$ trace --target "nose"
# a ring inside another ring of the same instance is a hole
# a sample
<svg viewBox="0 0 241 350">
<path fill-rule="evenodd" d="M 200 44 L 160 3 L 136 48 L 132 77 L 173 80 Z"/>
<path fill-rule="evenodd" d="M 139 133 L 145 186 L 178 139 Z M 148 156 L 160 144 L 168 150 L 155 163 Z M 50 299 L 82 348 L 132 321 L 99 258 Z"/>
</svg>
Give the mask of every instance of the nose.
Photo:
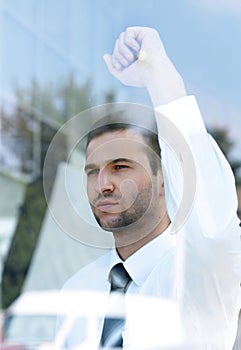
<svg viewBox="0 0 241 350">
<path fill-rule="evenodd" d="M 110 173 L 107 168 L 102 168 L 104 169 L 101 169 L 98 175 L 98 188 L 99 192 L 103 194 L 108 193 L 110 193 L 114 191 L 114 185 L 111 174 Z"/>
</svg>

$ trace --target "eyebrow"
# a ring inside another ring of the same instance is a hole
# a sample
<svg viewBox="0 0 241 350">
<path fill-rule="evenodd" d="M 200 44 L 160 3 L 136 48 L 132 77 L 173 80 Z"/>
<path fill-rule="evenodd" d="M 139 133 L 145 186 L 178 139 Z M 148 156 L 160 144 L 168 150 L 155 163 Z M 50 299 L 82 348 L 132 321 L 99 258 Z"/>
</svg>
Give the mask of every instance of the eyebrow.
<svg viewBox="0 0 241 350">
<path fill-rule="evenodd" d="M 109 165 L 113 165 L 121 162 L 133 164 L 131 163 L 135 162 L 130 159 L 126 158 L 118 158 L 116 159 L 110 160 L 106 162 L 108 166 Z M 85 172 L 91 169 L 92 169 L 96 168 L 96 164 L 92 163 L 88 164 L 84 167 Z"/>
</svg>

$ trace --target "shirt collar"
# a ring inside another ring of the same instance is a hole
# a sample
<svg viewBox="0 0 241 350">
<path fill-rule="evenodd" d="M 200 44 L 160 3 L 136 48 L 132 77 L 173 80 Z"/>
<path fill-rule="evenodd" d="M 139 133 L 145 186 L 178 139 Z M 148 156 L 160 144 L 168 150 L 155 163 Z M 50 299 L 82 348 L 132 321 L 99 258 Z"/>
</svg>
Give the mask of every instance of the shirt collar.
<svg viewBox="0 0 241 350">
<path fill-rule="evenodd" d="M 125 268 L 131 277 L 134 282 L 139 286 L 143 284 L 157 263 L 168 250 L 175 245 L 176 240 L 176 236 L 174 234 L 170 234 L 169 226 L 164 232 L 144 246 L 136 252 L 123 262 L 114 248 L 111 255 L 111 261 L 110 270 L 116 263 L 122 262 Z"/>
</svg>

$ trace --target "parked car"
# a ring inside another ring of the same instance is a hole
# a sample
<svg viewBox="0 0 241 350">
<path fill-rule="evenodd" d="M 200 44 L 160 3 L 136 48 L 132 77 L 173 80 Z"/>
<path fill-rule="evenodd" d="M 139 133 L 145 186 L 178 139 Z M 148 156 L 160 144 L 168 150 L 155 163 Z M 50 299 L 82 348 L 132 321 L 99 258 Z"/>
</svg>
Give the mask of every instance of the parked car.
<svg viewBox="0 0 241 350">
<path fill-rule="evenodd" d="M 106 304 L 108 297 L 106 294 L 90 291 L 65 292 L 53 291 L 42 291 L 22 294 L 6 311 L 4 319 L 3 336 L 3 341 L 1 349 L 8 350 L 30 350 L 34 349 L 43 350 L 51 350 L 66 349 L 67 341 L 74 333 L 74 329 L 77 324 L 77 331 L 81 329 L 82 337 L 80 342 L 71 345 L 67 344 L 74 350 L 93 350 L 97 348 L 96 339 L 98 339 L 99 331 L 103 316 L 106 312 Z M 178 314 L 177 308 L 172 302 L 158 298 L 150 298 L 134 296 L 129 296 L 125 298 L 126 310 L 116 311 L 112 312 L 111 316 L 118 317 L 123 317 L 124 313 L 128 315 L 129 335 L 129 341 L 133 344 L 129 350 L 152 349 L 181 349 L 189 350 L 189 347 L 183 345 L 182 331 Z M 117 298 L 124 298 L 120 296 Z"/>
<path fill-rule="evenodd" d="M 24 293 L 18 297 L 5 312 L 3 328 L 3 342 L 4 346 L 18 346 L 19 350 L 23 346 L 28 349 L 47 348 L 51 348 L 54 346 L 61 349 L 65 347 L 65 342 L 67 335 L 76 319 L 80 317 L 84 318 L 86 324 L 92 321 L 96 322 L 96 316 L 98 313 L 98 305 L 103 305 L 103 295 L 96 293 L 93 299 L 92 292 L 68 292 L 62 293 L 59 291 L 40 291 Z M 86 302 L 90 297 L 93 308 L 89 309 Z M 96 300 L 96 305 L 93 305 L 93 300 Z"/>
</svg>

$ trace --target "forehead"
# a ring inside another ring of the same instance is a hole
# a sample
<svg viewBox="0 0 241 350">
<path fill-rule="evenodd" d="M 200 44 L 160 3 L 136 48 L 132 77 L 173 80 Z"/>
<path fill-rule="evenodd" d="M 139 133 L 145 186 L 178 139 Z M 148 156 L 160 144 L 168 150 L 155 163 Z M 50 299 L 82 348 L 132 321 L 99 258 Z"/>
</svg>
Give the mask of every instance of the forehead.
<svg viewBox="0 0 241 350">
<path fill-rule="evenodd" d="M 143 152 L 147 146 L 144 141 L 142 135 L 130 129 L 125 129 L 127 130 L 122 130 L 107 132 L 93 138 L 90 142 L 87 148 L 86 153 L 86 158 L 88 162 L 92 162 L 97 163 L 101 161 L 110 160 L 121 158 L 125 158 L 134 160 L 138 160 L 142 158 L 142 157 L 146 158 L 146 152 Z"/>
</svg>

